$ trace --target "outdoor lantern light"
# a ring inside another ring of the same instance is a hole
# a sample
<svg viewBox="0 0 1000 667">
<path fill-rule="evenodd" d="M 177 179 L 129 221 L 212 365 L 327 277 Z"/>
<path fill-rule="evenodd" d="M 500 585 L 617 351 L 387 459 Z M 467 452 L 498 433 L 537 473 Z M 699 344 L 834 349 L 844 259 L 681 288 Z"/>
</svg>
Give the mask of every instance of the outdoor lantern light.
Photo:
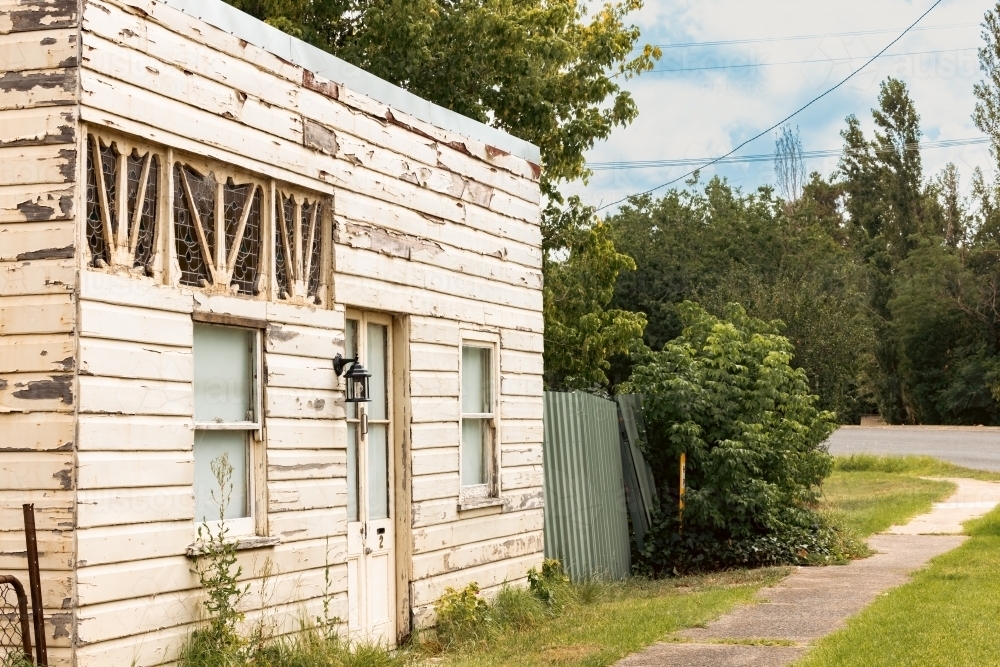
<svg viewBox="0 0 1000 667">
<path fill-rule="evenodd" d="M 369 379 L 371 375 L 363 366 L 357 357 L 350 359 L 345 359 L 338 353 L 334 360 L 334 368 L 338 377 L 344 375 L 346 382 L 346 403 L 355 403 L 370 402 L 369 389 Z M 344 374 L 344 366 L 351 363 L 350 369 Z"/>
</svg>

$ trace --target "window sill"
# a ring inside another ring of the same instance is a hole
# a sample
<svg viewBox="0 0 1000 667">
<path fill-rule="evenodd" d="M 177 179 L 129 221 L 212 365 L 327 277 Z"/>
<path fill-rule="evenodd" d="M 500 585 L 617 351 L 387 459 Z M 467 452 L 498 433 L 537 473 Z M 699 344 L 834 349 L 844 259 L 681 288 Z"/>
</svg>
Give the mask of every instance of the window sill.
<svg viewBox="0 0 1000 667">
<path fill-rule="evenodd" d="M 237 537 L 225 540 L 227 544 L 234 544 L 237 551 L 251 550 L 255 549 L 271 547 L 281 544 L 281 537 L 245 536 L 247 537 Z M 185 551 L 186 556 L 194 558 L 206 554 L 205 542 L 195 542 L 188 546 Z"/>
<path fill-rule="evenodd" d="M 459 512 L 495 507 L 502 507 L 505 501 L 501 498 L 478 498 L 476 499 L 470 499 L 459 502 L 458 509 Z"/>
</svg>

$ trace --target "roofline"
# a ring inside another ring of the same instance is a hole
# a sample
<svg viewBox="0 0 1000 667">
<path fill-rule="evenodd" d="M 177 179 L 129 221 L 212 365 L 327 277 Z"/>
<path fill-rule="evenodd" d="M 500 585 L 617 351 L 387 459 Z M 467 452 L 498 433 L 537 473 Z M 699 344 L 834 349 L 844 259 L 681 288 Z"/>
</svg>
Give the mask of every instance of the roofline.
<svg viewBox="0 0 1000 667">
<path fill-rule="evenodd" d="M 540 164 L 540 151 L 538 147 L 508 133 L 432 103 L 303 41 L 287 34 L 219 0 L 159 0 L 164 4 L 216 27 L 285 60 L 432 125 L 482 142 L 534 163 Z"/>
</svg>

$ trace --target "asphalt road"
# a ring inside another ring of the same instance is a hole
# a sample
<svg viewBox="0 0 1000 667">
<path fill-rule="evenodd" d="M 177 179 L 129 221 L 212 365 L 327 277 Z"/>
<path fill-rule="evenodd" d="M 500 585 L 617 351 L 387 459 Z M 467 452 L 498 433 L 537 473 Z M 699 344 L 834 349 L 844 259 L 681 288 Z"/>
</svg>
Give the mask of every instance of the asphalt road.
<svg viewBox="0 0 1000 667">
<path fill-rule="evenodd" d="M 830 453 L 837 455 L 864 453 L 887 455 L 928 455 L 971 468 L 1000 472 L 1000 428 L 968 427 L 916 427 L 898 426 L 876 427 L 844 426 L 837 430 L 830 439 Z"/>
</svg>

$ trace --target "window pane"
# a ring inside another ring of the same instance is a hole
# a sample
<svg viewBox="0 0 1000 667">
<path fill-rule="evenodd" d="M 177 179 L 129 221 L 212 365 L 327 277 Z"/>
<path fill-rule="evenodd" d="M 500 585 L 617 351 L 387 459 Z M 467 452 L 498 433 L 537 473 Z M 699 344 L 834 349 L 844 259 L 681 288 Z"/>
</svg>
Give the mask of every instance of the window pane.
<svg viewBox="0 0 1000 667">
<path fill-rule="evenodd" d="M 388 451 L 387 424 L 370 424 L 367 438 L 368 446 L 367 450 L 368 520 L 384 519 L 389 517 L 388 499 Z"/>
<path fill-rule="evenodd" d="M 345 358 L 352 359 L 357 355 L 358 347 L 359 322 L 356 320 L 347 320 L 346 324 L 345 339 Z M 353 403 L 346 403 L 347 419 L 357 419 L 357 405 Z"/>
<path fill-rule="evenodd" d="M 195 431 L 194 454 L 195 471 L 194 482 L 195 504 L 195 521 L 199 523 L 220 520 L 220 504 L 225 505 L 225 520 L 249 517 L 249 501 L 248 431 Z M 224 456 L 233 470 L 226 486 L 222 488 L 212 468 L 213 462 L 222 461 Z"/>
<path fill-rule="evenodd" d="M 461 459 L 462 463 L 461 478 L 463 486 L 483 485 L 487 483 L 487 474 L 486 463 L 489 457 L 486 450 L 488 425 L 486 419 L 462 419 L 462 446 Z"/>
<path fill-rule="evenodd" d="M 368 336 L 367 369 L 371 373 L 370 384 L 370 394 L 371 402 L 367 404 L 369 419 L 378 420 L 388 420 L 387 401 L 387 327 L 382 325 L 368 324 Z"/>
<path fill-rule="evenodd" d="M 194 324 L 194 370 L 195 420 L 201 422 L 231 422 L 254 421 L 252 410 L 252 392 L 253 331 L 229 327 Z"/>
<path fill-rule="evenodd" d="M 347 520 L 350 522 L 355 522 L 359 520 L 359 516 L 358 503 L 359 499 L 358 486 L 358 458 L 357 435 L 357 425 L 353 423 L 348 423 L 347 464 L 347 483 L 348 489 Z"/>
<path fill-rule="evenodd" d="M 491 413 L 491 371 L 490 364 L 491 350 L 487 348 L 465 346 L 462 350 L 462 413 Z"/>
</svg>

